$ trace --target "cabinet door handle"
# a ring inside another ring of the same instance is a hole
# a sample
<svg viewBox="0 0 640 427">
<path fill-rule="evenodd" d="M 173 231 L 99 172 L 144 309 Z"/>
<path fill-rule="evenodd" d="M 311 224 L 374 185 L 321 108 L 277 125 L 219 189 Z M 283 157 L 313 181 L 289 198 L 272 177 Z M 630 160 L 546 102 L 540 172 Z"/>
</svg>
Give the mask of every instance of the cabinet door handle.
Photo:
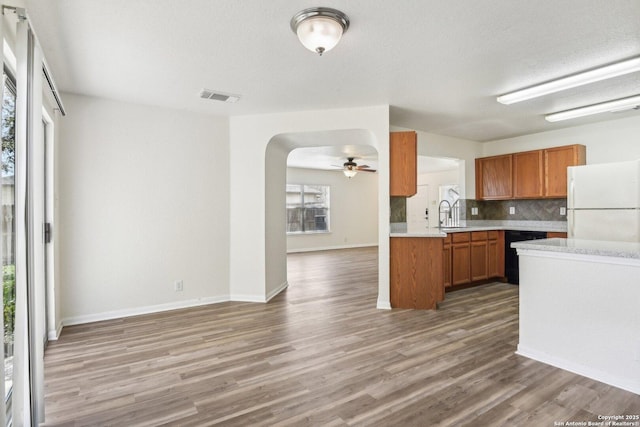
<svg viewBox="0 0 640 427">
<path fill-rule="evenodd" d="M 568 236 L 568 237 L 573 239 L 575 230 L 574 231 L 575 224 L 575 220 L 574 216 L 575 216 L 575 209 L 571 209 L 567 212 L 569 213 L 568 222 L 569 223 Z"/>
</svg>

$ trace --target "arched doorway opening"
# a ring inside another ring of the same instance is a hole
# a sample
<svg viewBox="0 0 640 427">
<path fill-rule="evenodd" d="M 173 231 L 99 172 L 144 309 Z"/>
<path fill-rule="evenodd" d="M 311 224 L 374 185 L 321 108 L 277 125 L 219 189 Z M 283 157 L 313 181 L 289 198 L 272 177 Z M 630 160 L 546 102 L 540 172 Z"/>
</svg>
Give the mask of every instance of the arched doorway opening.
<svg viewBox="0 0 640 427">
<path fill-rule="evenodd" d="M 368 154 L 377 153 L 376 149 L 377 143 L 374 134 L 370 130 L 356 129 L 342 130 L 282 134 L 274 136 L 269 142 L 266 149 L 265 164 L 265 227 L 266 233 L 265 237 L 266 297 L 270 299 L 288 286 L 287 275 L 287 229 L 286 214 L 287 159 L 292 150 L 325 147 L 325 151 L 349 155 L 355 152 L 354 157 L 358 157 L 358 149 Z M 339 234 L 323 240 L 333 242 L 324 246 L 340 246 L 336 243 L 341 239 L 344 241 L 344 234 Z M 368 214 L 374 219 L 377 231 L 378 212 L 377 208 Z M 345 186 L 348 180 L 339 170 L 331 173 L 344 180 Z M 374 240 L 377 241 L 377 233 Z M 319 248 L 324 247 L 320 243 Z"/>
</svg>

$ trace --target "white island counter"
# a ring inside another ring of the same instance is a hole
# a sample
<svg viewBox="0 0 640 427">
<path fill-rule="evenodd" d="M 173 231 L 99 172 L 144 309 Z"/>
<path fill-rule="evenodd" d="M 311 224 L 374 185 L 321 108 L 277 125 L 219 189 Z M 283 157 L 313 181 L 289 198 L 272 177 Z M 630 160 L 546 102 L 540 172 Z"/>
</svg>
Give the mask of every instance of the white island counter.
<svg viewBox="0 0 640 427">
<path fill-rule="evenodd" d="M 636 393 L 640 395 L 640 243 L 612 242 L 571 239 L 548 239 L 514 243 L 520 259 L 520 333 L 517 353 L 521 355 Z"/>
</svg>

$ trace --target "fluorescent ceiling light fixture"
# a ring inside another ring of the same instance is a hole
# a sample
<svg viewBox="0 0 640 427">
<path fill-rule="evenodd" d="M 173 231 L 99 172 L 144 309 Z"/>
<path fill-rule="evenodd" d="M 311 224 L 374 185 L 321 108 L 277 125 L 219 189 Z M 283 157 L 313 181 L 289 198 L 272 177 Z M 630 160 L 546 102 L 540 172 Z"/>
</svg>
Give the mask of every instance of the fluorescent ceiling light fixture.
<svg viewBox="0 0 640 427">
<path fill-rule="evenodd" d="M 636 95 L 631 97 L 619 99 L 592 105 L 564 111 L 551 114 L 545 116 L 545 119 L 550 122 L 554 122 L 576 118 L 600 113 L 607 112 L 615 112 L 638 108 L 640 105 L 640 95 Z"/>
<path fill-rule="evenodd" d="M 315 7 L 302 10 L 294 15 L 290 22 L 291 29 L 296 33 L 301 43 L 308 49 L 321 55 L 326 52 L 332 49 L 337 45 L 343 34 L 349 28 L 349 19 L 344 13 L 336 9 L 321 7 Z"/>
<path fill-rule="evenodd" d="M 630 59 L 596 68 L 530 87 L 516 91 L 497 97 L 497 101 L 507 105 L 564 90 L 634 72 L 640 71 L 640 56 Z"/>
</svg>

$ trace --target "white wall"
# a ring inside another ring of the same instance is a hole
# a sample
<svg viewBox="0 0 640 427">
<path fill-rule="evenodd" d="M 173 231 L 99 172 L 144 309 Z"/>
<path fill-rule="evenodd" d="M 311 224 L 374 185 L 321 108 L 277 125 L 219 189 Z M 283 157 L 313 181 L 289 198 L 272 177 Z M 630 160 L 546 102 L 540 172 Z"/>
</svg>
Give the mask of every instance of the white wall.
<svg viewBox="0 0 640 427">
<path fill-rule="evenodd" d="M 454 170 L 443 171 L 421 174 L 418 177 L 418 185 L 428 185 L 429 209 L 430 225 L 434 226 L 438 226 L 438 214 L 439 192 L 439 186 L 444 185 L 459 184 L 459 170 Z M 410 214 L 410 210 L 420 209 L 414 214 L 419 217 L 424 217 L 424 209 L 421 205 L 416 207 L 411 201 L 412 198 L 407 198 L 407 217 L 409 218 Z"/>
<path fill-rule="evenodd" d="M 461 198 L 475 199 L 475 158 L 479 157 L 483 157 L 483 143 L 475 141 L 434 134 L 416 129 L 418 142 L 418 155 L 423 156 L 450 158 L 461 160 L 460 164 L 458 181 L 460 188 Z M 399 127 L 393 126 L 391 131 L 409 130 Z"/>
<path fill-rule="evenodd" d="M 61 120 L 58 145 L 59 245 L 62 316 L 65 324 L 69 324 L 228 299 L 229 266 L 229 180 L 228 121 L 223 119 L 176 110 L 136 105 L 65 93 L 64 100 L 68 115 Z M 174 292 L 174 280 L 184 280 L 184 292 Z"/>
<path fill-rule="evenodd" d="M 374 246 L 378 244 L 378 214 L 377 210 L 378 196 L 378 180 L 376 174 L 360 172 L 352 179 L 346 178 L 341 170 L 335 171 L 318 170 L 314 169 L 287 168 L 287 184 L 317 184 L 330 186 L 330 233 L 300 234 L 291 234 L 287 236 L 287 251 L 291 252 L 340 248 L 345 247 Z"/>
<path fill-rule="evenodd" d="M 487 156 L 559 146 L 577 144 L 581 144 L 586 146 L 588 164 L 604 163 L 640 159 L 640 145 L 639 141 L 640 129 L 640 116 L 626 118 L 590 124 L 545 132 L 489 142 L 483 144 L 483 156 Z"/>
<path fill-rule="evenodd" d="M 341 132 L 346 132 L 355 136 L 354 144 L 370 145 L 378 150 L 379 165 L 388 165 L 389 107 L 385 106 L 230 117 L 230 163 L 234 165 L 244 164 L 230 169 L 230 287 L 231 297 L 236 300 L 263 301 L 276 294 L 286 286 L 285 194 L 282 190 L 286 182 L 286 156 L 292 149 L 303 146 L 325 146 L 336 145 Z M 389 265 L 389 175 L 388 168 L 381 167 L 377 173 L 378 183 L 379 288 L 378 307 L 389 307 Z"/>
<path fill-rule="evenodd" d="M 418 154 L 426 156 L 451 158 L 460 159 L 459 181 L 461 198 L 467 198 L 471 199 L 475 198 L 475 158 L 482 157 L 482 143 L 474 141 L 444 136 L 421 131 L 418 131 Z"/>
</svg>

